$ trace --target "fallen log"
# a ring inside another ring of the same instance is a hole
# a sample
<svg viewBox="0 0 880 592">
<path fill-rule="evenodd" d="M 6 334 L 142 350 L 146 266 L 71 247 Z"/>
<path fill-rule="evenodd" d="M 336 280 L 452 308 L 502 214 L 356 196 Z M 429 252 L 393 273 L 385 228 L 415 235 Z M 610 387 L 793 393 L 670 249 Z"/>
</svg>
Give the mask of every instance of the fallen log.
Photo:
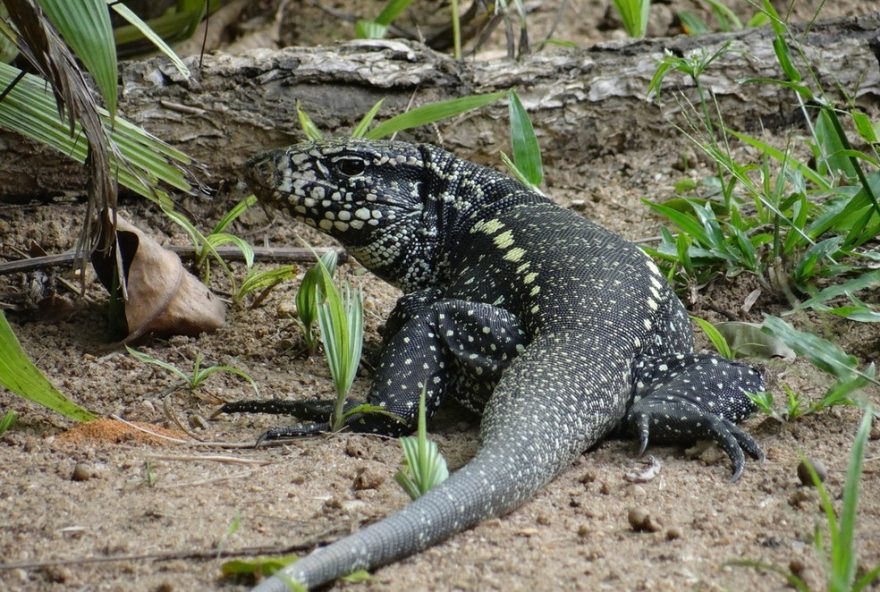
<svg viewBox="0 0 880 592">
<path fill-rule="evenodd" d="M 775 84 L 744 84 L 747 79 L 782 77 L 772 48 L 773 33 L 767 27 L 734 33 L 610 43 L 583 49 L 551 49 L 516 62 L 505 60 L 459 62 L 419 45 L 395 41 L 360 41 L 326 47 L 257 50 L 243 55 L 207 55 L 199 71 L 197 58 L 189 60 L 196 79 L 186 81 L 163 57 L 122 64 L 120 113 L 204 164 L 208 172 L 203 181 L 215 185 L 234 179 L 248 155 L 302 139 L 295 110 L 298 101 L 323 131 L 346 133 L 379 98 L 386 98 L 379 119 L 401 112 L 409 106 L 471 94 L 516 88 L 531 115 L 548 162 L 572 159 L 580 161 L 597 155 L 650 146 L 675 134 L 669 123 L 681 121 L 682 95 L 695 102 L 694 84 L 678 72 L 665 81 L 662 102 L 648 101 L 645 91 L 665 51 L 681 57 L 695 51 L 713 52 L 728 46 L 702 77 L 703 86 L 712 92 L 728 125 L 740 129 L 778 129 L 803 123 L 793 92 Z M 880 94 L 880 12 L 820 23 L 795 32 L 805 59 L 796 64 L 804 73 L 809 65 L 829 101 L 852 100 L 876 108 Z M 80 166 L 7 132 L 0 132 L 0 146 L 5 147 L 0 165 L 0 198 L 83 189 L 84 182 Z M 492 158 L 507 143 L 507 106 L 501 102 L 479 112 L 408 134 L 406 138 L 442 143 L 467 158 Z"/>
</svg>

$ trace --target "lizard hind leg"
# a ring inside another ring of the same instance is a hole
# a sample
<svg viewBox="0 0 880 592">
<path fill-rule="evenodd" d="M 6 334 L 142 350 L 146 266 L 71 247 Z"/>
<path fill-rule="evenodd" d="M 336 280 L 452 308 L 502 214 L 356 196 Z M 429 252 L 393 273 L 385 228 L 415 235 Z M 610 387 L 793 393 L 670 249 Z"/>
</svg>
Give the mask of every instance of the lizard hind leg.
<svg viewBox="0 0 880 592">
<path fill-rule="evenodd" d="M 690 444 L 697 439 L 710 439 L 716 441 L 733 462 L 732 482 L 738 480 L 744 469 L 745 457 L 744 452 L 757 459 L 763 459 L 763 452 L 751 436 L 734 423 L 744 419 L 757 408 L 745 393 L 764 391 L 764 380 L 756 370 L 746 365 L 708 354 L 677 354 L 672 356 L 636 360 L 634 368 L 636 381 L 633 396 L 633 401 L 625 420 L 628 431 L 638 437 L 641 455 L 650 442 Z"/>
</svg>

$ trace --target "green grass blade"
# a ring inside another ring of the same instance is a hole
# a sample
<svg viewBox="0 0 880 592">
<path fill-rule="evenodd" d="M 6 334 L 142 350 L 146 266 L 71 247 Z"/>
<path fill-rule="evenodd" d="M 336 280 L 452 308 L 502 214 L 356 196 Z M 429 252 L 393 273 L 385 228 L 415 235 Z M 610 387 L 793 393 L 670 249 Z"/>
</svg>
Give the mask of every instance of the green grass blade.
<svg viewBox="0 0 880 592">
<path fill-rule="evenodd" d="M 322 133 L 309 116 L 301 107 L 297 100 L 296 107 L 297 116 L 301 127 L 307 138 L 314 141 L 320 140 L 324 137 Z"/>
<path fill-rule="evenodd" d="M 235 220 L 245 211 L 257 203 L 257 198 L 252 194 L 239 202 L 225 214 L 212 230 L 212 234 L 224 232 L 229 225 Z"/>
<path fill-rule="evenodd" d="M 692 315 L 690 319 L 698 325 L 719 353 L 724 357 L 728 359 L 734 359 L 734 355 L 725 337 L 718 331 L 713 324 L 706 320 Z"/>
<path fill-rule="evenodd" d="M 795 312 L 801 310 L 809 308 L 815 308 L 824 305 L 827 301 L 844 295 L 853 294 L 861 290 L 871 288 L 880 287 L 880 270 L 875 270 L 838 284 L 833 284 L 822 290 L 814 296 L 795 307 L 791 312 Z"/>
<path fill-rule="evenodd" d="M 529 117 L 517 94 L 514 90 L 509 90 L 508 101 L 512 147 L 513 151 L 513 161 L 517 168 L 529 182 L 530 186 L 539 186 L 543 180 L 543 171 L 540 147 Z"/>
<path fill-rule="evenodd" d="M 126 345 L 126 349 L 130 355 L 140 362 L 150 364 L 161 368 L 181 378 L 188 386 L 194 383 L 194 377 L 187 374 L 174 365 L 134 349 Z"/>
<path fill-rule="evenodd" d="M 401 14 L 408 8 L 412 1 L 413 0 L 389 0 L 379 15 L 376 17 L 375 22 L 387 26 L 391 24 Z"/>
<path fill-rule="evenodd" d="M 191 72 L 182 60 L 164 40 L 151 29 L 149 25 L 142 20 L 139 16 L 126 6 L 116 0 L 104 0 L 112 9 L 134 27 L 160 51 L 170 59 L 181 75 L 187 78 L 191 78 Z"/>
<path fill-rule="evenodd" d="M 471 95 L 459 98 L 428 104 L 393 117 L 379 124 L 364 134 L 364 138 L 374 140 L 384 138 L 400 131 L 432 123 L 476 109 L 501 99 L 506 95 L 505 91 L 480 95 Z"/>
<path fill-rule="evenodd" d="M 259 389 L 254 379 L 245 371 L 230 365 L 214 365 L 198 370 L 195 374 L 193 382 L 193 386 L 198 386 L 213 374 L 218 373 L 223 373 L 235 375 L 247 381 L 253 389 L 256 395 L 259 396 Z"/>
<path fill-rule="evenodd" d="M 112 26 L 105 0 L 36 0 L 46 15 L 67 43 L 93 76 L 100 90 L 112 118 L 115 116 L 117 105 L 117 58 Z"/>
<path fill-rule="evenodd" d="M 384 97 L 374 104 L 372 108 L 364 115 L 358 124 L 351 133 L 351 137 L 355 138 L 359 138 L 363 137 L 384 102 Z"/>
<path fill-rule="evenodd" d="M 26 399 L 46 407 L 76 421 L 86 421 L 96 419 L 95 415 L 71 401 L 55 388 L 37 367 L 32 363 L 23 350 L 4 314 L 0 309 L 0 385 Z"/>
<path fill-rule="evenodd" d="M 796 330 L 779 317 L 767 316 L 762 325 L 762 329 L 779 338 L 800 355 L 808 357 L 812 363 L 821 369 L 841 379 L 850 379 L 857 371 L 858 360 L 853 356 L 847 354 L 835 344 L 818 336 Z"/>
<path fill-rule="evenodd" d="M 14 411 L 8 411 L 3 417 L 0 421 L 0 437 L 13 426 L 17 420 L 18 416 Z"/>
<path fill-rule="evenodd" d="M 246 266 L 250 269 L 253 265 L 255 256 L 253 246 L 244 239 L 236 235 L 221 232 L 208 235 L 206 238 L 206 244 L 210 245 L 215 252 L 218 247 L 227 244 L 231 244 L 239 249 L 244 259 Z"/>
<path fill-rule="evenodd" d="M 838 537 L 832 540 L 832 546 L 831 581 L 828 589 L 841 590 L 851 590 L 851 585 L 855 577 L 856 561 L 854 550 L 854 537 L 859 488 L 863 467 L 865 445 L 870 431 L 873 415 L 870 405 L 865 411 L 854 441 L 846 476 L 839 524 Z"/>
</svg>

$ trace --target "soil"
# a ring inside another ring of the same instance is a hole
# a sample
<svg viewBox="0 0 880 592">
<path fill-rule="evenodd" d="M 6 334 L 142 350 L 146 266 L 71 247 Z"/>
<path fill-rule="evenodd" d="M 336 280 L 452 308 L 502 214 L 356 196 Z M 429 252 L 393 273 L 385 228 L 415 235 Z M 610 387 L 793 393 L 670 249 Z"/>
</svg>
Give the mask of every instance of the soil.
<svg viewBox="0 0 880 592">
<path fill-rule="evenodd" d="M 2 390 L 0 411 L 15 410 L 21 418 L 0 440 L 1 590 L 129 590 L 133 591 L 244 590 L 247 582 L 220 578 L 221 557 L 295 550 L 302 553 L 384 516 L 408 502 L 393 478 L 402 457 L 396 440 L 340 433 L 261 449 L 241 448 L 279 420 L 266 416 L 211 416 L 218 401 L 255 397 L 249 384 L 232 375 L 216 374 L 194 391 L 174 390 L 175 376 L 110 349 L 104 311 L 106 296 L 88 271 L 84 297 L 64 288 L 80 283 L 74 271 L 59 269 L 0 276 L 0 303 L 25 349 L 60 390 L 95 413 L 153 425 L 158 438 L 111 420 L 82 427 Z M 766 451 L 765 463 L 750 462 L 740 482 L 728 483 L 730 464 L 714 445 L 650 448 L 661 470 L 644 483 L 632 477 L 646 468 L 631 442 L 613 439 L 599 444 L 521 508 L 499 519 L 489 520 L 420 554 L 375 571 L 369 584 L 335 584 L 331 589 L 424 590 L 785 590 L 784 578 L 732 564 L 751 559 L 794 570 L 818 590 L 824 588 L 824 565 L 813 546 L 814 528 L 825 521 L 814 488 L 802 486 L 795 470 L 803 455 L 826 466 L 829 494 L 839 504 L 849 452 L 860 414 L 855 408 L 836 407 L 785 424 L 759 415 L 744 424 Z M 204 364 L 228 364 L 249 372 L 259 386 L 261 398 L 330 397 L 332 389 L 323 357 L 302 352 L 301 333 L 291 317 L 297 281 L 276 289 L 262 306 L 252 309 L 229 306 L 226 326 L 211 335 L 150 340 L 138 349 L 188 370 L 200 354 Z M 657 235 L 658 224 L 639 199 L 670 197 L 676 180 L 707 177 L 712 172 L 683 140 L 659 137 L 654 151 L 614 154 L 580 165 L 549 160 L 547 190 L 559 201 L 635 241 Z M 34 243 L 49 253 L 73 247 L 85 207 L 80 195 L 47 203 L 0 205 L 0 255 L 13 260 Z M 752 322 L 785 309 L 781 302 L 765 293 L 747 314 L 740 307 L 755 283 L 744 275 L 690 290 L 686 299 L 694 314 L 721 321 L 718 310 Z M 880 428 L 875 426 L 868 448 L 857 522 L 856 544 L 860 571 L 880 562 L 880 472 L 877 465 Z M 622 37 L 602 0 L 571 1 L 553 36 L 583 45 Z M 442 411 L 429 426 L 452 470 L 466 463 L 478 446 L 478 420 L 455 407 Z M 880 356 L 880 333 L 869 325 L 796 315 L 797 325 L 833 340 L 870 362 Z M 354 264 L 341 267 L 341 276 L 365 290 L 368 363 L 380 348 L 377 331 L 399 294 Z M 784 385 L 814 401 L 824 393 L 830 379 L 805 361 L 760 360 L 773 392 L 782 401 Z M 256 244 L 295 245 L 299 235 L 318 245 L 328 241 L 254 208 L 233 229 Z M 130 220 L 168 243 L 186 244 L 186 237 L 144 201 L 124 196 L 120 206 Z M 326 29 L 327 12 L 299 2 L 296 32 L 282 16 L 281 39 L 328 43 L 301 33 Z M 234 196 L 206 201 L 180 197 L 180 204 L 207 229 L 233 204 Z M 697 2 L 656 3 L 653 34 L 676 34 L 673 13 L 683 8 L 707 15 Z M 538 4 L 529 23 L 532 39 L 542 39 L 556 17 L 557 1 Z M 850 0 L 826 4 L 823 18 L 874 10 L 874 2 Z M 631 510 L 645 511 L 656 525 L 656 532 L 636 532 L 627 520 Z M 365 363 L 355 385 L 355 397 L 367 391 L 371 371 Z M 795 16 L 808 20 L 819 1 L 797 2 Z M 728 3 L 744 21 L 752 14 L 745 1 Z M 485 52 L 499 52 L 504 40 L 496 33 Z M 335 16 L 335 36 L 347 36 L 351 30 Z M 215 269 L 212 286 L 222 293 L 226 283 Z M 348 2 L 334 10 L 357 12 Z M 184 429 L 205 441 L 187 440 Z"/>
</svg>

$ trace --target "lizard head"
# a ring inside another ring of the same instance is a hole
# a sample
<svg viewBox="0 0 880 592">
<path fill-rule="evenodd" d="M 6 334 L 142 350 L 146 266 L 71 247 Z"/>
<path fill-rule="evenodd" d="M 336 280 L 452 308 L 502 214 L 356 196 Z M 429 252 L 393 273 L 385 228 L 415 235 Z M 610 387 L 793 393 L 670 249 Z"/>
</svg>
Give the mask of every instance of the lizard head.
<svg viewBox="0 0 880 592">
<path fill-rule="evenodd" d="M 432 195 L 431 170 L 437 169 L 437 162 L 429 166 L 425 147 L 399 142 L 381 142 L 356 139 L 345 139 L 302 143 L 257 155 L 245 165 L 248 183 L 263 203 L 286 210 L 298 220 L 337 239 L 366 267 L 384 279 L 409 291 L 430 285 L 433 280 L 438 232 L 436 200 Z"/>
</svg>

